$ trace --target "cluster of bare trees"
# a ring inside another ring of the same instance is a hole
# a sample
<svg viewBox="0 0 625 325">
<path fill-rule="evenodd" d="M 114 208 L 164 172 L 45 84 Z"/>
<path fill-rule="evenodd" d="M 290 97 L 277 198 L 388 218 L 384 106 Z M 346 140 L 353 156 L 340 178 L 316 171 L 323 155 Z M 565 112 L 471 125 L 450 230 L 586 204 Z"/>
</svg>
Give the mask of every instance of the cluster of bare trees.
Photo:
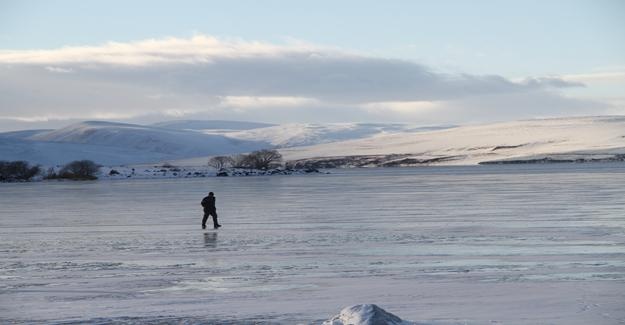
<svg viewBox="0 0 625 325">
<path fill-rule="evenodd" d="M 31 166 L 27 161 L 0 161 L 0 182 L 28 181 L 38 174 L 42 174 L 44 179 L 61 179 L 84 180 L 93 180 L 97 179 L 96 174 L 100 167 L 94 162 L 90 160 L 80 160 L 78 161 L 73 161 L 65 165 L 57 172 L 52 167 L 44 174 L 39 166 Z"/>
<path fill-rule="evenodd" d="M 24 161 L 0 161 L 0 182 L 28 181 L 32 179 L 36 175 L 40 172 L 40 166 L 30 166 L 28 162 Z"/>
<path fill-rule="evenodd" d="M 277 166 L 281 166 L 282 156 L 277 150 L 264 149 L 245 154 L 240 154 L 233 156 L 219 156 L 213 157 L 209 160 L 208 165 L 217 169 L 230 168 L 228 167 L 239 168 L 244 168 L 265 170 Z"/>
<path fill-rule="evenodd" d="M 216 156 L 209 159 L 208 164 L 211 167 L 213 167 L 219 170 L 223 169 L 224 168 L 232 167 L 234 164 L 234 158 L 229 156 Z"/>
<path fill-rule="evenodd" d="M 48 179 L 61 179 L 84 180 L 93 180 L 97 179 L 96 173 L 98 172 L 100 167 L 94 162 L 90 160 L 80 160 L 78 161 L 73 161 L 69 163 L 62 167 L 60 171 L 57 173 L 53 170 L 49 170 L 45 178 Z"/>
</svg>

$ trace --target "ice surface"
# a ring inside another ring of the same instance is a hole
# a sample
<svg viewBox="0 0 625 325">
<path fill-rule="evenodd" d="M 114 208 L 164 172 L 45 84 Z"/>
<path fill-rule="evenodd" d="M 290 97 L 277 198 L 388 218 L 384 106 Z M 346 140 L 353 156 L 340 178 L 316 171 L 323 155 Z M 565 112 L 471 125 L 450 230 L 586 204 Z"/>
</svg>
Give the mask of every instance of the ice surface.
<svg viewBox="0 0 625 325">
<path fill-rule="evenodd" d="M 406 320 L 427 324 L 614 324 L 624 323 L 625 279 L 625 165 L 616 163 L 513 166 L 439 167 L 396 169 L 336 170 L 331 174 L 230 178 L 170 179 L 0 184 L 0 323 L 23 322 L 56 323 L 232 323 L 323 323 L 347 305 L 374 304 Z M 209 191 L 215 191 L 222 230 L 200 230 L 201 212 L 200 200 Z"/>
</svg>

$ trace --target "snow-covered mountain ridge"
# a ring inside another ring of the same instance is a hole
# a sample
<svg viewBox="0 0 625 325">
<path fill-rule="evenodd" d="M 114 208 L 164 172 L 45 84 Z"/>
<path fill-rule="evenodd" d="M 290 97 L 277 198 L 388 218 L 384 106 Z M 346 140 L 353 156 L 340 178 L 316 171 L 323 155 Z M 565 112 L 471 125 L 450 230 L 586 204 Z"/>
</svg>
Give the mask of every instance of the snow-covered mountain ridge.
<svg viewBox="0 0 625 325">
<path fill-rule="evenodd" d="M 407 132 L 417 132 L 447 128 L 448 127 L 418 127 L 407 124 L 356 123 L 340 123 L 318 124 L 291 123 L 268 127 L 229 133 L 228 136 L 244 140 L 259 140 L 270 144 L 278 148 L 286 148 L 300 146 L 304 146 L 366 138 L 377 135 Z"/>
<path fill-rule="evenodd" d="M 87 121 L 81 123 L 73 124 L 61 129 L 36 132 L 12 132 L 0 135 L 0 156 L 5 160 L 23 160 L 46 165 L 62 164 L 72 160 L 81 159 L 90 159 L 102 164 L 124 164 L 156 162 L 166 160 L 194 157 L 245 152 L 265 147 L 265 144 L 253 141 L 240 140 L 217 134 L 204 134 L 200 132 L 140 125 L 99 121 Z"/>
</svg>

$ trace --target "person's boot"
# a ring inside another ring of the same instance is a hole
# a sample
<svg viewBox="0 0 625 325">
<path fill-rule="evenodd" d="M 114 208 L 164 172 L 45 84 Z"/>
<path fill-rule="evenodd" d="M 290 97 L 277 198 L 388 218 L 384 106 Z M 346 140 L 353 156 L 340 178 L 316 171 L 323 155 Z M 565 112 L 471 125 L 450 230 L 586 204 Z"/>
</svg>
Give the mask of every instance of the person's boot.
<svg viewBox="0 0 625 325">
<path fill-rule="evenodd" d="M 220 225 L 214 225 L 214 229 L 217 229 L 222 226 Z"/>
</svg>

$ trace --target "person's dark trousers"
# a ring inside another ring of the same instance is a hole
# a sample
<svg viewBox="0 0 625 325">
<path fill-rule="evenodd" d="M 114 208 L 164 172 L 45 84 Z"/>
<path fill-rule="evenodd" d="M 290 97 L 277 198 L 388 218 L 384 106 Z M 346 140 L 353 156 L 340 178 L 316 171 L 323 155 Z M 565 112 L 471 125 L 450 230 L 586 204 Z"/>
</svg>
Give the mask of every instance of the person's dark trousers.
<svg viewBox="0 0 625 325">
<path fill-rule="evenodd" d="M 202 228 L 205 229 L 206 227 L 206 222 L 208 218 L 209 215 L 212 216 L 214 228 L 217 228 L 219 225 L 217 219 L 217 215 L 216 211 L 205 211 L 204 214 L 202 221 Z"/>
</svg>

